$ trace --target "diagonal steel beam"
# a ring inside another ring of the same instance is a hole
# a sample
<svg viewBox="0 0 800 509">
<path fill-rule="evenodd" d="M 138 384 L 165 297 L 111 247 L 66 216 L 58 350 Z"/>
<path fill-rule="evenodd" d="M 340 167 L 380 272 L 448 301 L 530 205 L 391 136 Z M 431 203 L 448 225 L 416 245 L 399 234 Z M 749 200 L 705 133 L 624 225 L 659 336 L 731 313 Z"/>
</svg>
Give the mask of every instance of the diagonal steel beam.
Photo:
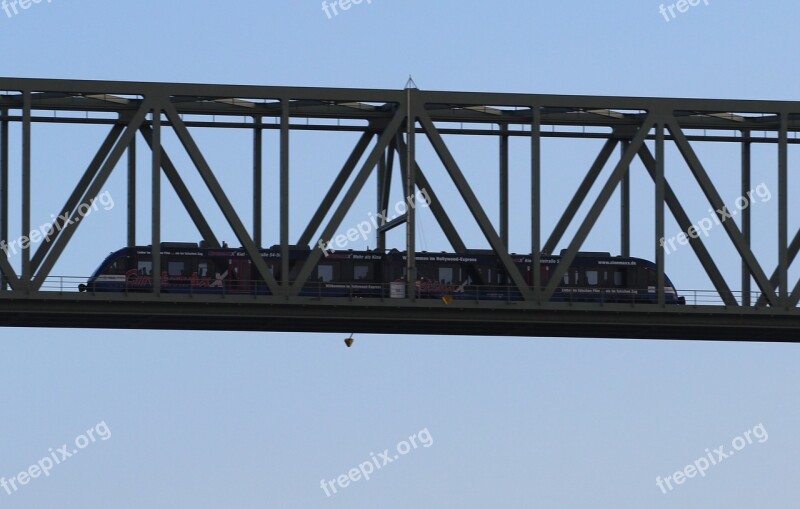
<svg viewBox="0 0 800 509">
<path fill-rule="evenodd" d="M 203 239 L 208 243 L 210 247 L 219 248 L 220 244 L 201 211 L 168 155 L 162 145 L 161 152 L 161 166 L 163 171 Z M 140 127 L 140 131 L 143 137 L 152 150 L 153 146 L 153 129 L 144 125 Z"/>
<path fill-rule="evenodd" d="M 385 127 L 374 147 L 339 204 L 321 235 L 321 239 L 330 239 L 341 223 L 372 172 L 397 131 L 398 131 L 404 118 L 403 110 L 398 108 L 389 124 Z M 300 291 L 307 281 L 311 273 L 317 265 L 323 254 L 322 249 L 318 244 L 312 251 L 309 257 L 303 265 L 290 291 L 290 296 L 296 296 Z"/>
<path fill-rule="evenodd" d="M 788 247 L 787 258 L 788 266 L 791 266 L 800 251 L 800 230 L 798 230 Z M 777 288 L 779 281 L 779 269 L 777 266 L 770 278 L 770 283 L 773 288 Z M 756 303 L 757 306 L 763 306 L 766 302 L 765 296 L 760 295 Z M 790 307 L 795 307 L 799 301 L 794 298 L 795 292 L 793 291 L 790 300 Z"/>
<path fill-rule="evenodd" d="M 789 302 L 788 307 L 793 308 L 797 306 L 800 301 L 800 280 L 798 280 L 789 297 Z"/>
<path fill-rule="evenodd" d="M 619 140 L 613 138 L 609 138 L 601 149 L 597 157 L 584 178 L 546 243 L 543 249 L 545 253 L 553 253 L 587 196 L 612 154 Z"/>
<path fill-rule="evenodd" d="M 114 125 L 111 129 L 104 141 L 91 162 L 54 221 L 50 227 L 54 233 L 50 238 L 49 242 L 43 242 L 36 251 L 31 261 L 31 270 L 36 273 L 41 263 L 49 252 L 54 242 L 62 232 L 57 228 L 60 224 L 62 214 L 71 214 L 80 203 L 82 198 L 90 184 L 95 178 L 102 165 L 116 142 L 124 130 L 124 126 L 118 125 Z"/>
<path fill-rule="evenodd" d="M 427 112 L 423 110 L 418 113 L 418 117 L 424 129 L 427 136 L 476 221 L 513 282 L 520 292 L 524 300 L 533 300 L 534 296 L 521 273 L 509 255 L 507 247 L 500 238 L 470 186 Z"/>
<path fill-rule="evenodd" d="M 385 161 L 385 179 L 380 184 L 380 201 L 378 210 L 382 211 L 388 208 L 390 199 L 392 179 L 394 169 L 395 151 L 397 150 L 396 137 L 388 145 Z"/>
<path fill-rule="evenodd" d="M 727 210 L 723 201 L 674 117 L 667 118 L 667 124 L 676 144 L 701 188 L 712 206 L 715 210 L 731 240 L 753 276 L 761 291 L 765 294 L 768 301 L 772 306 L 776 306 L 778 300 L 762 268 L 758 262 L 734 221 L 728 221 L 718 210 Z"/>
<path fill-rule="evenodd" d="M 88 203 L 97 196 L 120 159 L 127 149 L 137 130 L 144 120 L 149 110 L 153 108 L 152 101 L 145 99 L 140 105 L 138 110 L 130 119 L 122 135 L 117 141 L 95 178 L 78 203 L 83 204 Z M 62 234 L 57 238 L 48 254 L 33 279 L 32 290 L 38 290 L 41 286 L 77 229 L 82 222 L 79 221 L 77 208 L 71 213 L 69 221 L 62 229 Z"/>
<path fill-rule="evenodd" d="M 374 132 L 365 131 L 348 157 L 342 168 L 332 184 L 306 228 L 298 241 L 298 245 L 307 245 L 311 244 L 314 233 L 316 233 L 321 225 L 323 220 L 354 170 L 358 162 L 362 157 L 374 136 Z"/>
<path fill-rule="evenodd" d="M 14 270 L 9 263 L 7 259 L 5 251 L 0 250 L 0 271 L 4 276 L 4 282 L 10 286 L 12 290 L 18 289 L 19 279 L 16 274 Z"/>
<path fill-rule="evenodd" d="M 378 162 L 376 185 L 376 210 L 380 211 L 384 210 L 383 201 L 384 189 L 386 188 L 387 182 L 391 183 L 391 172 L 387 167 L 388 154 L 392 151 L 392 146 L 387 147 L 385 154 L 381 156 Z M 381 226 L 376 233 L 376 241 L 377 249 L 381 251 L 385 250 L 385 231 Z"/>
<path fill-rule="evenodd" d="M 589 211 L 551 277 L 549 282 L 543 293 L 542 300 L 546 301 L 550 299 L 561 282 L 561 278 L 566 273 L 592 228 L 615 190 L 626 173 L 630 172 L 630 164 L 645 140 L 650 129 L 656 120 L 651 112 L 646 118 L 623 155 Z"/>
<path fill-rule="evenodd" d="M 417 183 L 417 189 L 424 189 L 430 199 L 429 208 L 442 229 L 447 239 L 453 248 L 457 253 L 467 252 L 467 248 L 449 217 L 442 204 L 423 172 L 418 162 L 415 162 L 415 179 Z M 406 145 L 401 136 L 396 136 L 396 142 L 401 168 L 406 168 Z"/>
<path fill-rule="evenodd" d="M 727 306 L 738 306 L 737 301 L 710 254 L 699 237 L 689 236 L 691 246 L 714 286 Z M 665 199 L 668 206 L 682 231 L 687 232 L 692 225 L 689 218 L 669 183 L 665 179 Z M 646 145 L 642 144 L 638 153 L 639 157 L 648 173 L 655 182 L 656 176 L 656 161 Z"/>
<path fill-rule="evenodd" d="M 279 295 L 281 292 L 273 276 L 261 255 L 259 250 L 246 230 L 242 222 L 188 130 L 185 124 L 178 114 L 174 105 L 166 98 L 161 105 L 165 114 L 172 123 L 172 127 L 190 157 L 233 231 L 250 258 L 257 271 L 273 295 Z"/>
</svg>

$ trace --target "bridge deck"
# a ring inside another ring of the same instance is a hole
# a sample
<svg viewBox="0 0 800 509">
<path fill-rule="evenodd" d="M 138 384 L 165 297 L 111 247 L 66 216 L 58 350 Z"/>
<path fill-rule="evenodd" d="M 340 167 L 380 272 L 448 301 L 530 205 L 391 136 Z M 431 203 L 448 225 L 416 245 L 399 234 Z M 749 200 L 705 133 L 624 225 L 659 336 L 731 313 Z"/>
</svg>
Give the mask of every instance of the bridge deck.
<svg viewBox="0 0 800 509">
<path fill-rule="evenodd" d="M 682 306 L 663 306 L 644 304 L 552 303 L 465 301 L 454 301 L 449 305 L 439 300 L 374 299 L 279 297 L 274 296 L 109 294 L 101 295 L 48 292 L 32 292 L 23 296 L 18 292 L 0 292 L 0 326 L 33 327 L 193 330 L 275 331 L 502 336 L 722 340 L 791 342 L 800 341 L 800 310 L 776 310 L 768 307 Z"/>
</svg>

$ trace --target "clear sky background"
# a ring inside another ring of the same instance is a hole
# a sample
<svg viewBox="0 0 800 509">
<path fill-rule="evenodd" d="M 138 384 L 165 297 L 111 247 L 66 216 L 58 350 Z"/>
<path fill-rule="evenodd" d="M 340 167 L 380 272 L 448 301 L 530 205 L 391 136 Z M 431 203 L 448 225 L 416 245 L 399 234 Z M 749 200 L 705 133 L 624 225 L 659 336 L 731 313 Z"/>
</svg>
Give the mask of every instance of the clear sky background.
<svg viewBox="0 0 800 509">
<path fill-rule="evenodd" d="M 0 487 L 0 508 L 205 508 L 676 507 L 796 507 L 795 478 L 799 446 L 798 345 L 573 339 L 357 335 L 353 349 L 345 349 L 341 334 L 311 334 L 1 329 L 0 342 L 0 477 L 11 478 L 103 420 L 112 433 L 9 496 Z M 0 10 L 0 76 L 402 89 L 409 74 L 426 90 L 797 100 L 796 27 L 800 5 L 789 1 L 710 0 L 666 22 L 655 0 L 543 2 L 367 1 L 329 20 L 317 0 L 210 2 L 128 2 L 45 0 L 10 18 Z M 34 224 L 42 224 L 55 213 L 104 136 L 102 128 L 34 127 Z M 357 137 L 299 134 L 292 138 L 293 239 L 298 235 L 316 203 Z M 106 186 L 117 206 L 88 218 L 53 274 L 89 275 L 108 252 L 124 245 L 124 172 L 117 172 Z M 600 147 L 600 143 L 544 140 L 545 230 L 549 232 Z M 249 217 L 249 134 L 225 132 L 196 136 L 243 218 Z M 447 139 L 495 219 L 497 140 Z M 673 473 L 761 423 L 769 436 L 664 495 L 654 481 Z M 434 441 L 328 498 L 319 480 L 335 478 L 425 428 Z M 526 250 L 527 144 L 512 142 L 513 209 L 511 249 Z M 634 255 L 652 260 L 652 184 L 634 164 Z M 738 196 L 738 146 L 697 148 L 728 204 Z M 777 192 L 772 200 L 753 204 L 757 252 L 770 272 L 775 261 Z M 681 290 L 710 289 L 689 247 L 667 257 L 667 273 Z M 696 220 L 706 216 L 707 205 L 672 148 L 666 174 Z M 616 197 L 585 248 L 619 253 Z M 166 190 L 164 240 L 196 241 L 198 236 Z M 707 240 L 732 287 L 739 290 L 738 263 L 721 228 Z M 755 149 L 754 181 L 777 191 L 774 148 Z M 420 214 L 420 249 L 448 250 L 432 217 Z M 277 138 L 266 136 L 267 195 L 274 195 Z M 486 246 L 471 218 L 453 214 L 471 247 Z M 353 226 L 373 211 L 373 198 L 365 194 L 342 225 Z M 434 182 L 446 185 L 428 147 L 420 146 L 420 158 Z M 790 181 L 796 195 L 798 154 L 792 149 Z M 455 208 L 458 197 L 446 188 L 437 192 Z M 266 244 L 277 242 L 275 229 L 266 219 Z M 140 208 L 146 211 L 148 184 L 142 177 Z M 176 151 L 170 153 L 187 175 L 187 158 Z M 790 228 L 799 226 L 800 210 L 792 206 Z M 219 215 L 211 223 L 231 242 Z M 137 240 L 149 244 L 146 223 Z M 15 211 L 13 236 L 21 234 Z M 19 133 L 11 132 L 17 153 Z"/>
</svg>

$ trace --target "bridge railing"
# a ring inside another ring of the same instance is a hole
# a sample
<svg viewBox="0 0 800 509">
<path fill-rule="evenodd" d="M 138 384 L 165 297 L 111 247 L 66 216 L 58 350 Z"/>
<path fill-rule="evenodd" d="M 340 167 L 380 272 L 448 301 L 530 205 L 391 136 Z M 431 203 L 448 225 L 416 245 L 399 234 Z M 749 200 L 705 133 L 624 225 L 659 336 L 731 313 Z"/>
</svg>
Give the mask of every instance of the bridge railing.
<svg viewBox="0 0 800 509">
<path fill-rule="evenodd" d="M 417 299 L 441 299 L 446 302 L 463 301 L 509 302 L 522 300 L 516 287 L 509 285 L 481 285 L 459 286 L 442 282 L 421 281 L 417 286 Z M 406 282 L 376 283 L 357 281 L 352 283 L 308 282 L 299 295 L 312 298 L 344 297 L 353 298 L 377 298 L 389 300 L 406 298 Z M 582 302 L 619 303 L 634 305 L 648 305 L 655 300 L 655 291 L 639 291 L 617 288 L 582 287 L 578 288 L 561 288 L 554 294 L 552 301 L 574 303 Z M 162 289 L 162 293 L 242 295 L 269 295 L 269 290 L 262 280 L 226 280 L 216 285 L 208 280 L 200 283 L 187 278 L 183 284 L 171 280 L 168 286 Z M 46 278 L 40 289 L 45 292 L 68 293 L 79 292 L 79 286 L 87 284 L 88 276 L 51 276 Z M 724 301 L 715 290 L 679 290 L 676 296 L 685 299 L 686 306 L 724 306 Z M 128 294 L 150 293 L 150 285 L 133 286 L 129 285 L 116 290 Z M 743 303 L 744 292 L 732 292 L 739 304 L 754 305 L 762 295 L 758 292 L 750 292 L 750 303 Z M 676 297 L 668 293 L 667 303 L 676 303 Z M 100 294 L 107 293 L 89 288 L 89 293 Z"/>
</svg>

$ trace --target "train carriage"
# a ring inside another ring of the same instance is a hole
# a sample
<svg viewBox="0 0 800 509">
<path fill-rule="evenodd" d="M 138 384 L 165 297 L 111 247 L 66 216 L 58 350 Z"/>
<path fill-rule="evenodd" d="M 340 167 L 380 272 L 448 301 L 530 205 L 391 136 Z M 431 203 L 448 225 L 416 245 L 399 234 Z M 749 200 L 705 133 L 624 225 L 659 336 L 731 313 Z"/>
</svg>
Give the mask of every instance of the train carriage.
<svg viewBox="0 0 800 509">
<path fill-rule="evenodd" d="M 249 294 L 270 295 L 269 289 L 259 278 L 247 253 L 241 248 L 210 248 L 193 243 L 164 243 L 161 252 L 161 291 L 166 293 Z M 422 252 L 415 255 L 417 297 L 480 300 L 521 300 L 522 296 L 493 252 L 489 250 L 473 250 L 463 253 L 438 253 Z M 397 250 L 384 251 L 338 251 L 320 259 L 300 292 L 300 296 L 335 297 L 405 297 L 406 254 Z M 551 300 L 574 302 L 656 302 L 656 266 L 651 262 L 637 258 L 612 256 L 608 253 L 580 253 L 562 277 Z M 151 292 L 153 287 L 151 247 L 131 247 L 112 252 L 79 290 L 94 292 Z M 289 280 L 294 281 L 311 252 L 308 246 L 290 246 Z M 259 251 L 268 269 L 277 281 L 281 281 L 281 251 L 278 245 Z M 562 256 L 542 255 L 540 259 L 540 280 L 543 287 L 548 285 Z M 533 284 L 531 255 L 512 254 L 511 258 L 529 286 Z M 669 278 L 665 276 L 665 295 L 667 304 L 684 304 Z"/>
</svg>

